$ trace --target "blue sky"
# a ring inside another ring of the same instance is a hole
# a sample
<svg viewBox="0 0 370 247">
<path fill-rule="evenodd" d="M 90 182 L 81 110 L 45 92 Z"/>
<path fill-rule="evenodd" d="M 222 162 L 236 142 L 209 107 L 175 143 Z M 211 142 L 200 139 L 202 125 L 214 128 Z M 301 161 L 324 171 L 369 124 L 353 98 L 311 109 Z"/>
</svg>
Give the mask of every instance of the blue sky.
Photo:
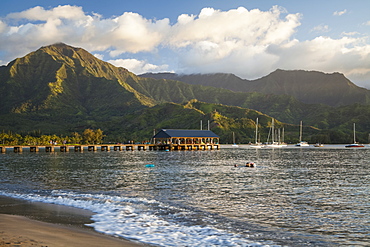
<svg viewBox="0 0 370 247">
<path fill-rule="evenodd" d="M 148 72 L 205 73 L 232 73 L 246 79 L 255 79 L 266 75 L 279 68 L 290 70 L 298 69 L 323 71 L 327 73 L 338 72 L 342 73 L 357 85 L 370 88 L 370 1 L 360 0 L 312 1 L 284 0 L 205 0 L 173 1 L 167 0 L 138 0 L 134 1 L 118 0 L 92 1 L 16 0 L 2 0 L 0 11 L 0 64 L 4 65 L 11 61 L 43 46 L 59 42 L 86 49 L 99 58 L 115 65 L 124 67 L 137 74 Z"/>
</svg>

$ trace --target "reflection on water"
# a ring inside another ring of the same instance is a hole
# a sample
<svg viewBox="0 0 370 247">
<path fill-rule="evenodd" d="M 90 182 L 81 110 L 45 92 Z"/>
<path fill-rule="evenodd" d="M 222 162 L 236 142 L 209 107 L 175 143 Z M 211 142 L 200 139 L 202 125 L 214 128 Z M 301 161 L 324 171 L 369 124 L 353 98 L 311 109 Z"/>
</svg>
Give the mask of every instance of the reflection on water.
<svg viewBox="0 0 370 247">
<path fill-rule="evenodd" d="M 270 150 L 250 149 L 224 149 L 216 151 L 145 152 L 141 151 L 66 153 L 29 153 L 17 154 L 9 153 L 0 155 L 0 190 L 8 191 L 48 193 L 52 190 L 74 191 L 81 193 L 98 193 L 151 199 L 171 205 L 178 210 L 184 210 L 193 213 L 173 216 L 173 211 L 156 211 L 157 215 L 188 224 L 208 225 L 234 232 L 256 241 L 263 241 L 294 246 L 305 245 L 365 245 L 370 243 L 369 232 L 370 213 L 369 191 L 370 179 L 369 168 L 370 156 L 368 150 L 326 149 L 310 149 L 275 149 Z M 242 167 L 248 161 L 256 162 L 256 168 Z M 146 164 L 155 164 L 152 168 L 145 167 Z"/>
</svg>

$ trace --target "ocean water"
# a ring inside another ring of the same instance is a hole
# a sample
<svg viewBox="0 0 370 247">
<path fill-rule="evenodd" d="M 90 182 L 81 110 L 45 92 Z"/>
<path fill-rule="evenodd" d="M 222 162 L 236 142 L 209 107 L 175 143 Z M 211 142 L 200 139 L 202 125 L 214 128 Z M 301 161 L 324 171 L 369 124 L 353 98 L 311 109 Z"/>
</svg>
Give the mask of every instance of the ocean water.
<svg viewBox="0 0 370 247">
<path fill-rule="evenodd" d="M 47 153 L 42 150 L 38 153 L 30 153 L 26 150 L 21 153 L 8 152 L 0 155 L 0 195 L 33 201 L 64 205 L 91 210 L 94 214 L 90 226 L 99 232 L 157 246 L 370 246 L 370 149 L 320 148 L 292 148 L 278 149 L 224 148 L 217 151 L 131 151 Z M 255 162 L 255 168 L 243 167 L 247 161 Z"/>
</svg>

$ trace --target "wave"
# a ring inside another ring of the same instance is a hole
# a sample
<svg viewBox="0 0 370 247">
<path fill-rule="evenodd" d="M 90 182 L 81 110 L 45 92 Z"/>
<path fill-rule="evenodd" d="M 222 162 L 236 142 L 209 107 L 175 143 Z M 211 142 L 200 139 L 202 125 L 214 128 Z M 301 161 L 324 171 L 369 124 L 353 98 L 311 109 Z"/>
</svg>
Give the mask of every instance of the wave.
<svg viewBox="0 0 370 247">
<path fill-rule="evenodd" d="M 267 246 L 257 242 L 250 241 L 243 236 L 220 229 L 210 225 L 204 225 L 194 224 L 175 219 L 183 219 L 192 214 L 190 210 L 176 208 L 157 201 L 143 198 L 135 198 L 103 194 L 78 193 L 69 191 L 53 190 L 48 195 L 44 195 L 32 193 L 28 194 L 12 193 L 0 191 L 0 195 L 31 201 L 47 203 L 68 206 L 93 211 L 92 223 L 86 225 L 92 227 L 98 232 L 113 236 L 120 237 L 134 241 L 160 246 Z"/>
</svg>

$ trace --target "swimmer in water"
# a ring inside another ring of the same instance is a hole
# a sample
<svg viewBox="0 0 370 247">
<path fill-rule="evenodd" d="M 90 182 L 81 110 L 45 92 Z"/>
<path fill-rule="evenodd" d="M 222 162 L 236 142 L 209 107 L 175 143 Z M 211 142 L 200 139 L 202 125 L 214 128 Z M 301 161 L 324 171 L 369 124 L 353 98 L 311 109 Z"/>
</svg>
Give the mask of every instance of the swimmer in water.
<svg viewBox="0 0 370 247">
<path fill-rule="evenodd" d="M 248 167 L 254 167 L 254 163 L 250 162 L 247 162 L 245 166 Z"/>
</svg>

